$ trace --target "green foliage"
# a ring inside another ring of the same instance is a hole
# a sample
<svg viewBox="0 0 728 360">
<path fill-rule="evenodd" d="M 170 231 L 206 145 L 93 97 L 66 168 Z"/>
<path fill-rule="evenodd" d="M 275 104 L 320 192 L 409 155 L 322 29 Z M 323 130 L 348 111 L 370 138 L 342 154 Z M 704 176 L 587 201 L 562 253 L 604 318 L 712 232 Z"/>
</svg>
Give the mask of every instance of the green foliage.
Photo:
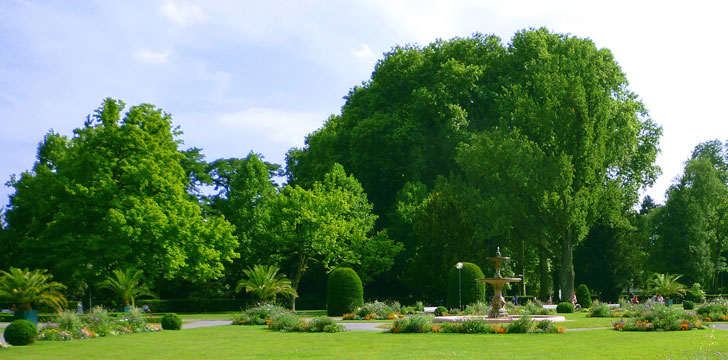
<svg viewBox="0 0 728 360">
<path fill-rule="evenodd" d="M 659 274 L 654 274 L 652 278 L 648 282 L 648 291 L 652 294 L 658 294 L 667 297 L 674 295 L 685 295 L 687 288 L 682 284 L 677 281 L 683 275 Z"/>
<path fill-rule="evenodd" d="M 84 327 L 84 323 L 79 316 L 75 311 L 65 310 L 58 314 L 55 322 L 59 329 L 68 331 L 74 333 L 78 332 Z"/>
<path fill-rule="evenodd" d="M 264 304 L 259 306 L 250 308 L 244 311 L 244 312 L 233 317 L 232 321 L 233 325 L 262 325 L 266 324 L 266 320 L 270 320 L 277 315 L 287 312 L 289 311 L 280 306 L 272 304 Z"/>
<path fill-rule="evenodd" d="M 127 269 L 123 271 L 117 269 L 112 272 L 113 276 L 107 276 L 106 280 L 100 283 L 99 287 L 111 290 L 122 302 L 126 306 L 128 305 L 135 306 L 135 298 L 145 296 L 157 297 L 151 290 L 141 283 L 143 272 L 140 270 Z"/>
<path fill-rule="evenodd" d="M 574 306 L 572 303 L 568 302 L 562 302 L 557 305 L 557 313 L 573 313 L 574 311 Z"/>
<path fill-rule="evenodd" d="M 459 286 L 462 286 L 462 305 L 464 306 L 481 301 L 485 301 L 485 284 L 476 282 L 475 280 L 484 278 L 485 276 L 479 266 L 475 264 L 467 262 L 463 262 L 463 267 L 459 270 L 453 265 L 448 275 L 448 284 L 447 301 L 446 303 L 449 308 L 460 308 L 459 295 Z M 460 274 L 461 278 L 458 277 Z"/>
<path fill-rule="evenodd" d="M 438 306 L 434 312 L 435 316 L 444 316 L 448 315 L 448 310 L 446 307 L 442 306 Z"/>
<path fill-rule="evenodd" d="M 608 304 L 600 302 L 601 301 L 594 301 L 589 309 L 590 313 L 589 317 L 610 317 L 611 315 L 611 310 Z"/>
<path fill-rule="evenodd" d="M 400 308 L 399 303 L 388 304 L 384 302 L 375 301 L 371 302 L 365 303 L 360 307 L 356 311 L 356 315 L 362 318 L 369 316 L 370 320 L 374 316 L 374 319 L 387 319 L 390 315 L 394 315 L 400 312 Z"/>
<path fill-rule="evenodd" d="M 15 268 L 11 267 L 8 271 L 0 270 L 0 298 L 8 303 L 17 305 L 20 310 L 31 310 L 31 305 L 44 304 L 49 306 L 60 312 L 67 305 L 67 301 L 60 291 L 65 289 L 65 285 L 51 280 L 53 275 L 46 274 L 47 270 L 32 270 Z"/>
<path fill-rule="evenodd" d="M 706 298 L 706 292 L 704 291 L 699 283 L 693 283 L 693 284 L 690 289 L 688 289 L 685 295 L 685 299 L 691 300 L 695 302 L 701 303 L 705 302 Z"/>
<path fill-rule="evenodd" d="M 182 320 L 179 315 L 172 313 L 169 314 L 165 314 L 162 318 L 161 323 L 162 329 L 167 330 L 182 330 Z"/>
<path fill-rule="evenodd" d="M 590 292 L 588 288 L 585 284 L 580 284 L 577 288 L 575 294 L 576 295 L 578 304 L 581 305 L 582 308 L 587 309 L 587 308 L 591 307 L 592 302 L 591 300 L 591 296 Z"/>
<path fill-rule="evenodd" d="M 363 287 L 360 279 L 357 273 L 352 268 L 335 268 L 329 275 L 327 285 L 327 311 L 329 316 L 341 316 L 342 314 L 351 312 L 363 305 Z"/>
<path fill-rule="evenodd" d="M 688 310 L 692 310 L 695 308 L 695 304 L 694 302 L 689 300 L 685 300 L 683 303 L 683 309 Z"/>
<path fill-rule="evenodd" d="M 20 319 L 14 321 L 4 329 L 4 338 L 10 345 L 17 346 L 28 345 L 34 343 L 38 331 L 36 325 L 29 321 Z"/>
<path fill-rule="evenodd" d="M 337 325 L 330 317 L 324 316 L 320 316 L 312 319 L 305 324 L 305 331 L 316 332 L 327 332 L 332 333 L 344 331 L 345 327 L 341 325 Z"/>
<path fill-rule="evenodd" d="M 131 107 L 122 119 L 123 102 L 106 98 L 102 105 L 70 139 L 51 132 L 41 142 L 33 169 L 10 183 L 15 189 L 7 215 L 7 224 L 16 247 L 12 255 L 15 262 L 49 269 L 61 282 L 77 284 L 115 269 L 141 269 L 150 280 L 179 277 L 193 281 L 214 279 L 223 275 L 224 264 L 238 256 L 234 251 L 237 245 L 232 225 L 220 217 L 204 216 L 198 202 L 186 192 L 189 179 L 181 165 L 185 157 L 178 148 L 181 142 L 174 138 L 182 133 L 173 129 L 171 116 L 150 104 Z M 86 271 L 86 264 L 96 265 L 92 271 Z"/>
<path fill-rule="evenodd" d="M 506 333 L 528 333 L 532 331 L 534 327 L 534 322 L 529 315 L 525 314 L 519 318 L 511 322 L 506 328 Z"/>
<path fill-rule="evenodd" d="M 270 322 L 269 326 L 270 330 L 286 332 L 300 331 L 304 324 L 304 320 L 291 312 L 286 312 L 274 316 Z"/>
<path fill-rule="evenodd" d="M 490 314 L 490 306 L 486 303 L 481 301 L 477 301 L 477 302 L 467 305 L 463 311 L 464 315 L 480 315 L 484 316 Z"/>
<path fill-rule="evenodd" d="M 714 302 L 712 303 L 704 304 L 697 309 L 696 313 L 704 317 L 708 317 L 712 316 L 711 319 L 714 320 L 719 320 L 721 315 L 724 316 L 728 315 L 728 303 L 722 302 Z"/>
<path fill-rule="evenodd" d="M 619 322 L 613 322 L 613 329 L 621 331 L 653 331 L 657 330 L 666 331 L 675 331 L 696 329 L 703 329 L 701 321 L 694 315 L 676 308 L 656 303 L 649 307 L 643 306 L 637 306 L 634 314 L 629 318 L 620 320 Z"/>
<path fill-rule="evenodd" d="M 205 313 L 212 312 L 237 311 L 245 307 L 246 301 L 238 299 L 167 299 L 163 300 L 157 299 L 143 301 L 148 305 L 153 312 L 158 313 Z"/>
<path fill-rule="evenodd" d="M 419 315 L 415 315 L 413 316 L 396 319 L 393 323 L 389 331 L 393 333 L 420 333 L 431 332 L 433 327 L 430 322 L 432 318 L 427 316 Z"/>
<path fill-rule="evenodd" d="M 294 297 L 298 296 L 296 290 L 291 287 L 291 281 L 285 277 L 285 274 L 278 274 L 279 268 L 275 266 L 261 265 L 256 265 L 251 269 L 243 270 L 246 277 L 240 280 L 237 285 L 235 291 L 238 292 L 244 288 L 246 292 L 251 292 L 257 297 L 264 302 L 272 300 L 275 304 L 277 295 L 282 295 L 286 297 Z"/>
<path fill-rule="evenodd" d="M 448 323 L 442 323 L 442 332 L 447 333 L 455 333 L 478 334 L 482 334 L 497 333 L 499 329 L 504 329 L 499 325 L 492 325 L 488 322 L 477 319 L 466 319 L 460 322 Z"/>
</svg>

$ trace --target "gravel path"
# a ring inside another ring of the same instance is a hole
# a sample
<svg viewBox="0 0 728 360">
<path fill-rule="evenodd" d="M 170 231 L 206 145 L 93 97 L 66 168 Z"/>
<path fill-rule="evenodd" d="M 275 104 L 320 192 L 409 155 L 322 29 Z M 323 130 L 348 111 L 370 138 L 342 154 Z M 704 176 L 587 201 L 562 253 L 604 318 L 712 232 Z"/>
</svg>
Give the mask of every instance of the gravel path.
<svg viewBox="0 0 728 360">
<path fill-rule="evenodd" d="M 349 331 L 377 331 L 382 332 L 388 330 L 383 328 L 378 328 L 376 327 L 387 323 L 338 323 L 343 326 Z"/>
<path fill-rule="evenodd" d="M 200 320 L 192 322 L 183 324 L 183 330 L 188 329 L 204 327 L 218 326 L 227 325 L 231 325 L 233 321 L 229 320 Z"/>
</svg>

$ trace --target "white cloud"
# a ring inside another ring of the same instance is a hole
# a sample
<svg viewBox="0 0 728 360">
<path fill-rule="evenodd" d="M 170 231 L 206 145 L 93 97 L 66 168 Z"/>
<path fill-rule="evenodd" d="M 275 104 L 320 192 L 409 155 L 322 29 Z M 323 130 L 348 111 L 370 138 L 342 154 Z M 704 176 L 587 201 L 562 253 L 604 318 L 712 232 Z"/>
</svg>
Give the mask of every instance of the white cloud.
<svg viewBox="0 0 728 360">
<path fill-rule="evenodd" d="M 362 46 L 359 50 L 355 50 L 351 52 L 355 57 L 360 58 L 365 58 L 372 57 L 373 54 L 371 50 L 367 44 L 362 44 Z"/>
<path fill-rule="evenodd" d="M 156 52 L 145 49 L 141 49 L 136 51 L 132 54 L 133 58 L 140 62 L 147 63 L 155 64 L 159 64 L 166 63 L 172 51 L 168 50 L 161 52 Z"/>
<path fill-rule="evenodd" d="M 239 112 L 223 114 L 219 116 L 217 123 L 232 130 L 241 130 L 246 131 L 246 136 L 264 137 L 271 141 L 289 146 L 302 146 L 305 136 L 314 131 L 322 126 L 327 117 L 326 114 L 317 112 L 295 111 L 253 107 Z"/>
<path fill-rule="evenodd" d="M 204 22 L 207 19 L 204 13 L 197 5 L 191 5 L 185 2 L 167 1 L 159 8 L 163 14 L 180 26 L 185 27 L 191 24 Z"/>
</svg>

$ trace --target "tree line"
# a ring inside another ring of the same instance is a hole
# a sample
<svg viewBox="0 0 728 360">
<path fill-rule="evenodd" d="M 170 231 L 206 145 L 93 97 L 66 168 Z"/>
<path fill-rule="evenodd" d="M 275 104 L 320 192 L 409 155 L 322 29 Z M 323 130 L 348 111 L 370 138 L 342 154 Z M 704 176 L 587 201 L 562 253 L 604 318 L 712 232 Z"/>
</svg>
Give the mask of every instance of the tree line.
<svg viewBox="0 0 728 360">
<path fill-rule="evenodd" d="M 445 297 L 448 271 L 458 261 L 477 263 L 489 276 L 494 270 L 487 260 L 498 246 L 513 260 L 505 264 L 504 275 L 522 275 L 526 281 L 509 291 L 546 297 L 560 290 L 569 297 L 576 283 L 587 283 L 607 298 L 615 298 L 625 287 L 645 285 L 652 272 L 672 272 L 717 292 L 724 285 L 726 188 L 728 177 L 727 148 L 717 141 L 700 144 L 686 164 L 685 175 L 668 190 L 666 204 L 658 206 L 647 197 L 636 212 L 640 191 L 652 184 L 661 171 L 655 164 L 661 130 L 650 117 L 609 50 L 597 48 L 591 40 L 550 32 L 544 28 L 518 31 L 507 45 L 495 36 L 482 35 L 393 48 L 377 64 L 370 80 L 350 90 L 340 114 L 331 116 L 322 128 L 306 136 L 305 146 L 288 151 L 285 167 L 267 162 L 253 152 L 244 157 L 206 161 L 201 149 L 185 149 L 169 115 L 149 104 L 132 107 L 122 119 L 123 102 L 109 98 L 70 138 L 51 132 L 41 141 L 33 169 L 8 182 L 16 190 L 5 213 L 0 239 L 0 269 L 11 266 L 45 268 L 79 294 L 101 274 L 124 268 L 141 269 L 150 284 L 161 296 L 230 296 L 243 271 L 258 264 L 276 265 L 290 277 L 294 291 L 310 276 L 318 277 L 337 266 L 352 266 L 362 277 L 368 293 L 383 297 L 437 301 Z M 285 176 L 285 186 L 275 183 Z"/>
</svg>

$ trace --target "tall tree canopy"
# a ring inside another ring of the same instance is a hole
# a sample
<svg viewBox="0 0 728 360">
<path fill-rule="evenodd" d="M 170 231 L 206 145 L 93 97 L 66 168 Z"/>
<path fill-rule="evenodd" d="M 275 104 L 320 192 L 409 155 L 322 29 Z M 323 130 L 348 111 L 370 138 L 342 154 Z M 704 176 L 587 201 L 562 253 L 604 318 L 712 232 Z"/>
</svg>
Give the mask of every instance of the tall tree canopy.
<svg viewBox="0 0 728 360">
<path fill-rule="evenodd" d="M 553 33 L 545 29 L 519 31 L 507 47 L 496 37 L 477 34 L 471 38 L 436 42 L 425 47 L 409 46 L 395 48 L 376 65 L 371 80 L 350 92 L 340 115 L 330 117 L 324 127 L 308 136 L 305 148 L 290 151 L 288 161 L 290 180 L 295 183 L 309 184 L 334 162 L 339 162 L 353 173 L 373 201 L 375 212 L 384 218 L 380 226 L 400 228 L 392 233 L 408 233 L 407 226 L 398 225 L 396 194 L 408 183 L 421 183 L 433 190 L 437 177 L 480 172 L 472 186 L 496 195 L 494 187 L 510 193 L 501 194 L 501 199 L 507 203 L 521 197 L 520 207 L 536 218 L 521 217 L 496 230 L 511 239 L 520 235 L 518 228 L 540 229 L 541 233 L 532 243 L 553 239 L 558 246 L 562 290 L 567 294 L 573 291 L 572 247 L 587 234 L 590 226 L 600 217 L 607 217 L 609 222 L 625 222 L 623 214 L 637 202 L 639 189 L 651 184 L 660 170 L 654 164 L 661 129 L 650 120 L 643 105 L 628 88 L 626 78 L 609 50 L 597 48 L 591 40 Z M 492 151 L 457 161 L 459 143 L 478 145 L 480 136 L 511 138 L 514 144 L 494 145 Z M 530 152 L 537 158 L 514 163 L 509 173 L 491 167 L 499 158 L 517 159 Z M 516 248 L 528 244 L 511 241 Z M 516 214 L 516 208 L 511 204 L 509 214 Z M 483 201 L 492 202 L 493 198 L 486 196 Z M 510 181 L 516 184 L 493 185 Z M 450 239 L 454 242 L 470 240 Z"/>
<path fill-rule="evenodd" d="M 234 250 L 238 244 L 231 225 L 221 217 L 202 216 L 200 205 L 187 192 L 189 179 L 181 164 L 186 157 L 177 149 L 180 143 L 174 137 L 182 133 L 172 128 L 171 116 L 148 104 L 133 107 L 121 118 L 124 102 L 107 98 L 103 104 L 70 139 L 50 131 L 38 147 L 37 161 L 32 170 L 11 181 L 17 191 L 12 195 L 7 217 L 7 228 L 2 241 L 13 242 L 13 265 L 46 268 L 63 282 L 89 277 L 86 264 L 92 264 L 96 273 L 107 273 L 114 269 L 136 268 L 142 270 L 151 279 L 179 277 L 195 280 L 202 280 L 221 277 L 225 263 L 238 256 Z"/>
</svg>

